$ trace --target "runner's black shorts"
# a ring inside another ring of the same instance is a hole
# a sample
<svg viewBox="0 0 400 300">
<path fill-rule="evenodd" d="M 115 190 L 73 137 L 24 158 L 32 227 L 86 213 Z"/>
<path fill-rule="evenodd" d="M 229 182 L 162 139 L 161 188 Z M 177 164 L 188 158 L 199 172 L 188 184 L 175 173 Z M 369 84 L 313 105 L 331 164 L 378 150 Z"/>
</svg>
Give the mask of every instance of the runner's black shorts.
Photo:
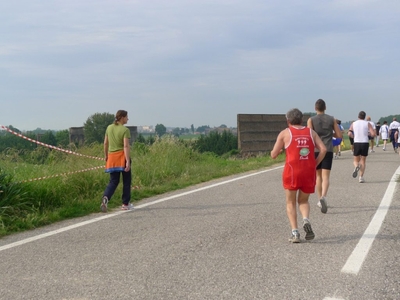
<svg viewBox="0 0 400 300">
<path fill-rule="evenodd" d="M 356 156 L 363 156 L 367 157 L 368 155 L 369 147 L 369 143 L 354 143 L 354 151 L 353 155 Z"/>
<path fill-rule="evenodd" d="M 317 167 L 316 169 L 318 170 L 321 169 L 331 170 L 332 166 L 333 156 L 333 152 L 327 152 L 324 158 L 321 162 Z M 320 152 L 315 152 L 315 157 L 316 159 L 319 153 Z"/>
</svg>

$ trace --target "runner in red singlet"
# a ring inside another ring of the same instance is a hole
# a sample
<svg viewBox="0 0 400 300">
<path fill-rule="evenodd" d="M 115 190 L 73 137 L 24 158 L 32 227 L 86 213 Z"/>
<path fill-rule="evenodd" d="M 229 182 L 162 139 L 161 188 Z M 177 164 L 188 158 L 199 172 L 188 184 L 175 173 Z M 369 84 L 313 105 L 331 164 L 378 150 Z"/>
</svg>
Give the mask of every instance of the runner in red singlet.
<svg viewBox="0 0 400 300">
<path fill-rule="evenodd" d="M 309 220 L 309 195 L 315 191 L 316 173 L 316 166 L 321 162 L 325 155 L 327 150 L 321 139 L 315 131 L 302 125 L 303 113 L 297 109 L 292 109 L 286 115 L 287 120 L 289 127 L 281 131 L 278 136 L 270 156 L 274 159 L 285 150 L 286 152 L 286 161 L 282 175 L 283 185 L 286 196 L 286 208 L 289 221 L 292 228 L 292 234 L 288 241 L 295 243 L 300 243 L 300 234 L 297 227 L 297 203 L 303 219 L 303 229 L 306 231 L 305 240 L 312 240 L 315 236 Z M 319 149 L 319 154 L 315 159 L 314 148 Z"/>
<path fill-rule="evenodd" d="M 289 144 L 285 146 L 286 154 L 286 162 L 282 176 L 283 180 L 283 188 L 291 190 L 301 190 L 305 193 L 314 193 L 316 180 L 316 171 L 311 168 L 317 164 L 314 156 L 314 142 L 311 129 L 303 126 L 299 127 L 290 126 L 285 130 L 289 130 L 291 137 Z"/>
</svg>

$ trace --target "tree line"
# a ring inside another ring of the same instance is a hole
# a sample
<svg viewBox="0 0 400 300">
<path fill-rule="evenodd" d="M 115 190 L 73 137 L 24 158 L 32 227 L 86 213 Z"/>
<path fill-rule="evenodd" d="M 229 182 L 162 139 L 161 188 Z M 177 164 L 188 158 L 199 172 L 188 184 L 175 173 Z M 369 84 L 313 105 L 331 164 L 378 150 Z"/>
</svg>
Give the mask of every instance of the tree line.
<svg viewBox="0 0 400 300">
<path fill-rule="evenodd" d="M 208 136 L 202 135 L 194 142 L 190 142 L 192 146 L 200 152 L 212 152 L 218 155 L 221 155 L 238 148 L 237 136 L 233 135 L 230 131 L 227 130 L 222 133 L 212 132 Z M 95 143 L 103 143 L 105 133 L 107 126 L 114 122 L 114 115 L 109 113 L 95 113 L 88 118 L 84 124 L 85 141 L 85 145 L 89 145 Z M 22 133 L 23 132 L 9 124 L 8 128 L 17 133 L 20 133 L 29 138 L 50 145 L 66 149 L 71 148 L 69 137 L 69 129 L 57 131 L 51 130 L 42 130 L 39 128 L 35 130 Z M 6 131 L 0 131 L 0 153 L 11 149 L 15 149 L 19 151 L 26 151 L 34 150 L 38 147 L 43 147 Z M 156 141 L 156 136 L 160 137 L 167 134 L 167 128 L 162 124 L 155 125 L 155 136 L 150 136 L 146 138 L 139 133 L 136 142 L 144 144 L 151 145 Z M 180 134 L 187 133 L 189 129 L 178 128 L 170 133 L 178 138 Z M 204 133 L 210 126 L 206 125 L 202 125 L 195 130 Z M 195 131 L 193 123 L 190 130 L 194 133 Z M 220 126 L 227 128 L 224 124 Z M 78 145 L 73 146 L 78 148 Z"/>
</svg>

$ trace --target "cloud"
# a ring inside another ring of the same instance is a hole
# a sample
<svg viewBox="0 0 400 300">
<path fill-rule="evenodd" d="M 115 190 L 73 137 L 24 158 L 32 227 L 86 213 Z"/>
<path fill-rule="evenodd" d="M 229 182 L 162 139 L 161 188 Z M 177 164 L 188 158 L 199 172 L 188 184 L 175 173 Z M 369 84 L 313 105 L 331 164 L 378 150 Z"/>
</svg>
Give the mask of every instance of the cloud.
<svg viewBox="0 0 400 300">
<path fill-rule="evenodd" d="M 312 111 L 315 100 L 322 97 L 339 105 L 328 105 L 335 115 L 342 114 L 341 119 L 353 118 L 354 113 L 341 107 L 350 101 L 358 101 L 355 106 L 369 105 L 364 110 L 371 111 L 379 97 L 397 98 L 398 90 L 400 3 L 393 1 L 272 1 L 258 0 L 244 1 L 234 0 L 108 1 L 33 1 L 19 0 L 0 2 L 0 92 L 4 99 L 17 103 L 22 110 L 21 114 L 34 112 L 35 118 L 21 118 L 28 124 L 43 122 L 57 111 L 48 107 L 52 103 L 58 105 L 69 118 L 55 117 L 53 122 L 65 127 L 74 117 L 73 126 L 83 122 L 93 112 L 114 112 L 116 107 L 133 111 L 133 119 L 137 122 L 150 125 L 162 121 L 173 126 L 190 123 L 235 125 L 236 114 L 244 112 L 286 112 L 287 108 L 297 106 Z M 9 116 L 0 112 L 0 123 Z M 79 104 L 79 111 L 68 108 Z M 380 107 L 382 116 L 389 113 Z"/>
</svg>

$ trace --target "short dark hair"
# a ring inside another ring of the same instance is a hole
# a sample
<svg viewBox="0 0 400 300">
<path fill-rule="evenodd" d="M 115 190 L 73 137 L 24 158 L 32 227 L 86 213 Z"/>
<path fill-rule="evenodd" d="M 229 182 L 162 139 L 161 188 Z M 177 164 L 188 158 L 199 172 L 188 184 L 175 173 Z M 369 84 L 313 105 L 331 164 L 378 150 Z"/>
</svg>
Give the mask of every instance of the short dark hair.
<svg viewBox="0 0 400 300">
<path fill-rule="evenodd" d="M 320 111 L 325 111 L 326 109 L 326 104 L 324 100 L 322 99 L 318 99 L 315 104 L 315 110 Z"/>
<path fill-rule="evenodd" d="M 298 109 L 297 108 L 293 108 L 287 112 L 286 117 L 288 121 L 291 125 L 301 125 L 302 123 L 303 116 L 302 112 Z"/>
<path fill-rule="evenodd" d="M 358 115 L 358 118 L 364 120 L 366 116 L 366 115 L 365 111 L 360 111 Z"/>
</svg>

